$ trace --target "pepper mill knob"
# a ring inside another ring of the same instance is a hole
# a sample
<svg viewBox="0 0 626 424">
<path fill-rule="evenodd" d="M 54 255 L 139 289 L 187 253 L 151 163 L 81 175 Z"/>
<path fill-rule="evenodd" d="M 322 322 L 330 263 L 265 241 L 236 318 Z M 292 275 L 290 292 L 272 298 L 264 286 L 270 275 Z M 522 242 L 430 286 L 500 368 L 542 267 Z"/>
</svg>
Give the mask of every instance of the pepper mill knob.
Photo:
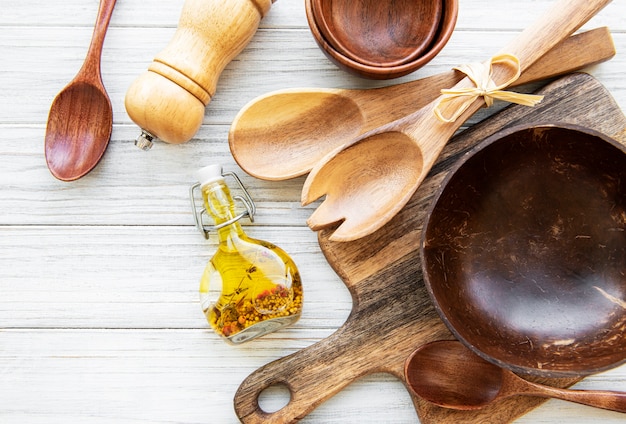
<svg viewBox="0 0 626 424">
<path fill-rule="evenodd" d="M 157 54 L 148 69 L 133 82 L 126 93 L 125 106 L 130 118 L 142 129 L 142 133 L 169 143 L 179 144 L 188 141 L 196 134 L 202 123 L 206 106 L 214 95 L 219 77 L 226 65 L 244 49 L 256 32 L 260 21 L 266 14 L 275 0 L 185 0 L 176 32 L 164 50 Z M 150 149 L 151 143 L 140 143 L 143 150 Z M 137 140 L 143 140 L 141 135 Z"/>
</svg>

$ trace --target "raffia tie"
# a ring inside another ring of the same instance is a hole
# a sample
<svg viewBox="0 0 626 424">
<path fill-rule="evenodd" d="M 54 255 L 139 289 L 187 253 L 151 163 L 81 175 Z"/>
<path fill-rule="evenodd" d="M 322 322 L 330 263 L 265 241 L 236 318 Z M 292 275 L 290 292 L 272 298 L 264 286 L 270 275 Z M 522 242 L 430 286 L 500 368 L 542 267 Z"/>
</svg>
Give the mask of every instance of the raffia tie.
<svg viewBox="0 0 626 424">
<path fill-rule="evenodd" d="M 519 59 L 513 54 L 501 54 L 493 57 L 488 63 L 475 63 L 462 65 L 454 68 L 468 76 L 476 87 L 445 89 L 441 90 L 442 96 L 434 111 L 438 119 L 446 123 L 453 122 L 466 111 L 477 98 L 484 97 L 486 106 L 490 107 L 496 99 L 527 106 L 534 106 L 542 100 L 543 96 L 519 93 L 502 90 L 518 79 L 522 73 Z M 493 64 L 504 64 L 511 67 L 515 70 L 515 75 L 504 84 L 496 85 L 492 78 L 492 68 Z M 453 112 L 451 117 L 444 116 L 443 110 L 451 103 L 460 98 L 466 98 Z"/>
</svg>

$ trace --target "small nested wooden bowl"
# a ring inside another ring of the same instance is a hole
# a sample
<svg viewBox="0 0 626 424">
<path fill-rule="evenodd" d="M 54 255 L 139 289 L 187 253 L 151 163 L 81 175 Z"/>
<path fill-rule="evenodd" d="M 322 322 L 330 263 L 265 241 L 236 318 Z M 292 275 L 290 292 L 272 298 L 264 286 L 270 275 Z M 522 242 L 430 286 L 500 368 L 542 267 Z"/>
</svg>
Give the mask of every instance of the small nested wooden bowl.
<svg viewBox="0 0 626 424">
<path fill-rule="evenodd" d="M 316 42 L 325 55 L 338 67 L 352 74 L 369 79 L 388 79 L 397 78 L 414 72 L 432 60 L 448 42 L 454 30 L 458 14 L 458 0 L 427 0 L 435 3 L 442 2 L 439 7 L 424 8 L 417 2 L 400 1 L 396 2 L 383 1 L 367 3 L 367 8 L 360 2 L 351 2 L 347 0 L 305 0 L 306 13 L 309 26 Z M 419 28 L 421 21 L 416 18 L 420 10 L 429 12 L 428 28 Z M 380 12 L 391 7 L 406 7 L 407 11 L 403 12 L 396 9 L 392 14 Z M 408 20 L 398 18 L 406 15 L 412 18 Z M 432 13 L 436 13 L 439 19 L 432 19 Z M 416 32 L 425 36 L 416 36 Z M 342 13 L 337 12 L 341 6 Z M 397 18 L 389 18 L 390 14 Z M 388 27 L 395 24 L 395 28 Z"/>
<path fill-rule="evenodd" d="M 311 0 L 313 15 L 321 33 L 334 48 L 347 57 L 363 64 L 379 67 L 397 66 L 414 60 L 428 49 L 438 30 L 442 14 L 443 0 Z"/>
<path fill-rule="evenodd" d="M 626 358 L 626 148 L 615 140 L 581 127 L 564 125 L 509 129 L 490 137 L 468 154 L 447 177 L 435 198 L 424 225 L 421 247 L 424 281 L 440 316 L 456 337 L 484 359 L 516 372 L 553 377 L 586 375 L 621 365 Z"/>
</svg>

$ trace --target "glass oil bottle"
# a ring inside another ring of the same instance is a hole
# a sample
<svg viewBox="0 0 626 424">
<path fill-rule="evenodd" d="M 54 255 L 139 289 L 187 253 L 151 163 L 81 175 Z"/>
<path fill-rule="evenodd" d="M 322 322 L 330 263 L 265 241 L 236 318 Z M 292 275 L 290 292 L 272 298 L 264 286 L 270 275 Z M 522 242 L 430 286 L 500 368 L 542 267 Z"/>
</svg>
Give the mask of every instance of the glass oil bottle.
<svg viewBox="0 0 626 424">
<path fill-rule="evenodd" d="M 236 175 L 232 173 L 222 175 L 221 165 L 212 165 L 200 169 L 197 174 L 199 183 L 191 187 L 190 194 L 196 225 L 207 239 L 210 230 L 217 232 L 219 243 L 216 252 L 206 266 L 200 282 L 200 298 L 202 310 L 214 331 L 230 343 L 237 344 L 262 336 L 296 322 L 301 315 L 303 294 L 300 275 L 294 262 L 284 250 L 270 243 L 248 237 L 238 220 L 247 215 L 252 221 L 255 210 L 254 203 Z M 225 176 L 232 176 L 245 196 L 231 196 L 230 190 L 225 181 Z M 201 189 L 204 209 L 200 210 L 195 206 L 194 191 L 197 187 Z M 235 211 L 234 198 L 244 203 L 246 211 L 238 215 Z M 203 214 L 210 215 L 215 224 L 207 229 L 203 221 Z"/>
</svg>

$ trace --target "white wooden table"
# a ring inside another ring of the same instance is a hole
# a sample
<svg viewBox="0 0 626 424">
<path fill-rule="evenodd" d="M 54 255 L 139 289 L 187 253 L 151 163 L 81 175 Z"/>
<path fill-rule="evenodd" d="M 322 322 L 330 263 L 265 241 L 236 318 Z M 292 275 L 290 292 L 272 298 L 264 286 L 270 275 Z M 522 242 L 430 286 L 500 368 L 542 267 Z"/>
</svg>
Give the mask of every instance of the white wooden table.
<svg viewBox="0 0 626 424">
<path fill-rule="evenodd" d="M 227 134 L 231 120 L 246 102 L 266 92 L 291 87 L 374 87 L 422 77 L 468 61 L 487 58 L 549 6 L 551 0 L 461 0 L 457 30 L 443 52 L 430 65 L 400 80 L 375 82 L 352 77 L 331 64 L 316 46 L 306 23 L 303 0 L 278 0 L 249 46 L 225 69 L 199 134 L 187 144 L 175 146 L 159 143 L 147 153 L 132 145 L 139 131 L 126 114 L 123 102 L 126 89 L 168 42 L 176 28 L 183 0 L 118 0 L 103 51 L 102 73 L 115 112 L 112 140 L 100 165 L 87 176 L 71 184 L 58 181 L 47 171 L 43 143 L 48 110 L 54 96 L 78 71 L 89 44 L 98 4 L 97 0 L 0 0 L 0 423 L 237 423 L 232 404 L 235 391 L 246 376 L 264 364 L 294 352 L 327 337 L 344 322 L 352 306 L 346 287 L 324 260 L 315 235 L 304 223 L 315 205 L 304 208 L 298 203 L 303 179 L 272 183 L 251 178 L 237 167 L 228 149 Z M 305 288 L 304 313 L 298 324 L 240 347 L 228 346 L 210 330 L 200 310 L 197 291 L 200 274 L 215 248 L 215 238 L 207 241 L 194 229 L 187 189 L 194 181 L 193 170 L 211 163 L 222 163 L 226 171 L 237 171 L 258 205 L 255 223 L 245 227 L 250 235 L 279 244 L 293 256 L 300 268 Z M 412 403 L 402 384 L 390 376 L 376 375 L 354 383 L 302 420 L 307 423 L 417 423 Z M 621 107 L 626 110 L 626 0 L 616 0 L 585 27 L 610 26 L 619 53 L 612 61 L 588 70 L 611 91 Z M 623 415 L 551 400 L 521 419 L 519 423 L 619 423 L 625 419 Z M 576 387 L 626 390 L 626 366 L 586 379 Z M 274 394 L 262 403 L 268 409 L 275 408 L 280 399 Z M 486 117 L 489 112 L 481 112 L 470 124 Z"/>
</svg>

